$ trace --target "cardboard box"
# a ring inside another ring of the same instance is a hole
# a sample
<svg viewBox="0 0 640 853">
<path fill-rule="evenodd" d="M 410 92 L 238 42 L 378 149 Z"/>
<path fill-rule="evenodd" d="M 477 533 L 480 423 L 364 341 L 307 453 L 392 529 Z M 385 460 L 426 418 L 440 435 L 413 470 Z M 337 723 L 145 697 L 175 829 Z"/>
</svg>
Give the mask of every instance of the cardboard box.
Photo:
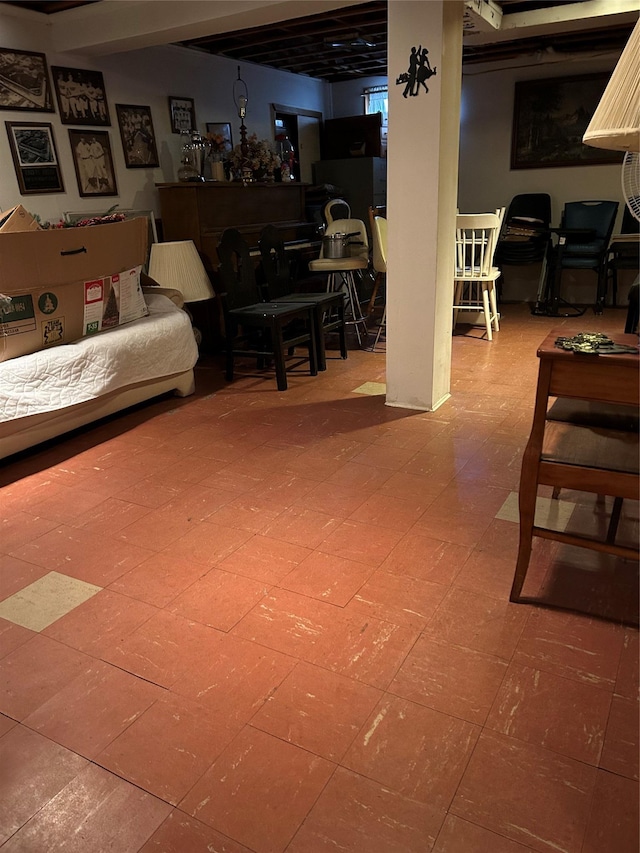
<svg viewBox="0 0 640 853">
<path fill-rule="evenodd" d="M 14 232 L 42 230 L 40 225 L 28 211 L 21 205 L 17 205 L 9 210 L 0 213 L 0 232 Z"/>
<path fill-rule="evenodd" d="M 0 362 L 58 344 L 69 343 L 86 335 L 117 326 L 149 314 L 140 285 L 140 273 L 147 254 L 147 222 L 144 218 L 95 226 L 19 232 L 0 232 Z"/>
</svg>

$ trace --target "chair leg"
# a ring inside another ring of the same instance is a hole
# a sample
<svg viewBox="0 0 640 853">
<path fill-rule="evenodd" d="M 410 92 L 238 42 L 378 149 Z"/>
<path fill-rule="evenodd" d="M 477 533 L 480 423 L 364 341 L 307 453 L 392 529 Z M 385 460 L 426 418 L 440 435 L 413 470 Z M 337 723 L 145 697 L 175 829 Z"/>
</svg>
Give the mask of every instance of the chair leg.
<svg viewBox="0 0 640 853">
<path fill-rule="evenodd" d="M 316 337 L 315 318 L 312 316 L 315 312 L 310 312 L 309 327 L 310 338 L 308 344 L 308 348 L 310 371 L 310 376 L 316 376 L 318 373 L 318 349 L 320 345 L 319 340 L 321 341 L 323 355 L 324 357 L 324 338 L 321 329 L 320 334 L 320 338 Z M 326 368 L 326 361 L 325 363 L 325 370 Z"/>
<path fill-rule="evenodd" d="M 234 358 L 233 343 L 238 331 L 231 320 L 227 320 L 226 325 L 225 334 L 226 338 L 225 342 L 226 346 L 226 368 L 225 375 L 226 381 L 230 382 L 233 381 L 234 373 Z"/>
<path fill-rule="evenodd" d="M 341 322 L 338 328 L 341 358 L 346 360 L 348 356 L 346 335 L 345 314 L 345 308 L 344 303 L 338 308 L 338 316 Z"/>
<path fill-rule="evenodd" d="M 383 330 L 384 328 L 386 338 L 386 303 L 385 305 L 380 324 L 377 331 L 376 336 L 373 347 L 374 351 L 379 342 Z"/>
<path fill-rule="evenodd" d="M 462 282 L 456 281 L 454 284 L 454 304 L 458 304 L 460 300 L 461 290 L 462 286 Z M 454 308 L 453 313 L 453 330 L 455 331 L 458 319 L 459 310 L 456 308 Z"/>
<path fill-rule="evenodd" d="M 619 497 L 615 497 L 606 538 L 606 543 L 614 543 L 621 515 L 623 502 L 623 498 Z"/>
<path fill-rule="evenodd" d="M 606 296 L 607 283 L 606 274 L 606 267 L 597 271 L 597 285 L 596 304 L 594 307 L 594 314 L 602 314 L 604 309 L 604 304 Z"/>
<path fill-rule="evenodd" d="M 638 294 L 639 290 L 637 280 L 630 289 L 628 299 L 628 307 L 627 311 L 624 331 L 626 333 L 633 334 L 636 330 L 639 320 L 639 303 Z"/>
<path fill-rule="evenodd" d="M 232 346 L 232 344 L 228 344 L 227 348 L 226 357 L 226 381 L 230 382 L 233 381 L 234 375 L 234 356 Z"/>
<path fill-rule="evenodd" d="M 323 325 L 324 310 L 321 305 L 316 305 L 313 311 L 313 323 L 315 338 L 315 345 L 317 361 L 317 370 L 322 371 L 326 371 L 326 358 L 325 343 Z"/>
<path fill-rule="evenodd" d="M 497 299 L 495 284 L 493 281 L 490 286 L 489 295 L 491 309 L 491 313 L 493 318 L 493 327 L 494 331 L 499 331 L 499 321 Z"/>
<path fill-rule="evenodd" d="M 515 602 L 519 601 L 531 556 L 537 492 L 537 465 L 530 470 L 525 456 L 521 473 L 521 480 L 519 494 L 519 547 L 514 578 L 510 594 L 510 601 Z"/>
<path fill-rule="evenodd" d="M 372 293 L 367 307 L 367 315 L 371 315 L 374 309 L 374 305 L 380 285 L 384 277 L 384 272 L 377 272 L 373 287 Z"/>
<path fill-rule="evenodd" d="M 354 325 L 359 346 L 362 346 L 362 338 L 359 326 L 362 324 L 365 325 L 365 336 L 366 334 L 366 319 L 362 313 L 360 305 L 354 276 L 350 270 L 342 274 L 342 280 L 347 293 L 347 300 L 351 313 L 352 318 L 351 323 Z"/>
<path fill-rule="evenodd" d="M 492 342 L 492 325 L 489 301 L 489 293 L 486 286 L 486 283 L 482 283 L 482 297 L 484 314 L 488 340 Z"/>
<path fill-rule="evenodd" d="M 272 328 L 272 333 L 273 351 L 275 367 L 277 385 L 278 391 L 286 391 L 288 386 L 286 373 L 286 369 L 282 328 L 280 324 L 275 324 Z"/>
</svg>

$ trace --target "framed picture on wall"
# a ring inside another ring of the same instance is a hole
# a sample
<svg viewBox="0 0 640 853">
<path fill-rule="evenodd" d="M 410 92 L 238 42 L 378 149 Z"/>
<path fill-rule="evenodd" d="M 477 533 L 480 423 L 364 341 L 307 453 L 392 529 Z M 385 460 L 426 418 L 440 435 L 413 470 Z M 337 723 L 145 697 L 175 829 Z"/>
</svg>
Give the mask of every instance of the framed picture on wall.
<svg viewBox="0 0 640 853">
<path fill-rule="evenodd" d="M 108 196 L 114 196 L 118 194 L 108 131 L 69 130 L 69 136 L 77 179 L 79 193 L 81 197 Z"/>
<path fill-rule="evenodd" d="M 10 143 L 10 147 L 21 195 L 46 193 L 65 192 L 54 139 L 52 125 L 29 122 L 5 122 Z"/>
<path fill-rule="evenodd" d="M 583 144 L 582 139 L 609 79 L 609 73 L 598 73 L 573 77 L 549 78 L 515 83 L 515 94 L 512 138 L 511 169 L 545 168 L 618 163 L 622 161 L 622 153 L 593 147 Z"/>
<path fill-rule="evenodd" d="M 219 151 L 226 155 L 231 152 L 233 148 L 231 123 L 206 123 L 206 132 L 215 142 Z"/>
<path fill-rule="evenodd" d="M 52 73 L 62 124 L 101 126 L 111 126 L 106 97 L 103 76 L 101 72 L 93 70 L 87 70 L 56 66 L 52 66 Z"/>
<path fill-rule="evenodd" d="M 126 168 L 150 168 L 159 166 L 158 156 L 154 129 L 149 106 L 116 104 L 117 117 L 124 153 Z"/>
<path fill-rule="evenodd" d="M 196 129 L 195 110 L 194 100 L 190 98 L 182 98 L 169 96 L 168 100 L 169 104 L 171 127 L 173 133 L 179 133 L 183 131 L 191 131 Z"/>
<path fill-rule="evenodd" d="M 0 109 L 55 112 L 45 55 L 41 53 L 0 48 Z"/>
</svg>

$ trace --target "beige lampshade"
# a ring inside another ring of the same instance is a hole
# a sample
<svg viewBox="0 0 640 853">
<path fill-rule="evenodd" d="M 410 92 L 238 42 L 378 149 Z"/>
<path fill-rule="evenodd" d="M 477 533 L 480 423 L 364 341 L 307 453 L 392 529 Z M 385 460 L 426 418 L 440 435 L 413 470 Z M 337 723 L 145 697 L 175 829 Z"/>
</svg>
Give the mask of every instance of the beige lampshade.
<svg viewBox="0 0 640 853">
<path fill-rule="evenodd" d="M 214 290 L 193 241 L 176 241 L 153 243 L 151 249 L 149 267 L 149 276 L 162 286 L 177 289 L 182 293 L 186 303 L 201 301 L 214 297 Z"/>
<path fill-rule="evenodd" d="M 605 149 L 640 152 L 640 19 L 634 28 L 583 137 L 583 142 L 591 146 Z"/>
</svg>

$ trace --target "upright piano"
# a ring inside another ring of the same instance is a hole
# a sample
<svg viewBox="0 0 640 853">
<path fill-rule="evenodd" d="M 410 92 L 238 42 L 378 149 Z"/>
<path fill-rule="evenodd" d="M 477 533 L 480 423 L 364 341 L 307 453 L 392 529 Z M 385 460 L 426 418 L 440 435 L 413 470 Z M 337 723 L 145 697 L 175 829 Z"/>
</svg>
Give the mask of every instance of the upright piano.
<svg viewBox="0 0 640 853">
<path fill-rule="evenodd" d="M 163 239 L 167 241 L 193 240 L 212 281 L 214 290 L 218 291 L 217 276 L 218 263 L 217 246 L 223 231 L 229 227 L 238 228 L 252 250 L 257 266 L 259 261 L 258 242 L 262 229 L 269 223 L 281 229 L 286 248 L 299 252 L 299 269 L 304 277 L 305 262 L 318 257 L 321 244 L 316 222 L 306 220 L 306 184 L 297 182 L 243 184 L 239 182 L 211 182 L 183 182 L 158 184 Z M 192 303 L 189 307 L 203 335 L 204 349 L 220 350 L 223 337 L 223 324 L 220 304 L 216 298 L 214 306 L 204 303 Z"/>
<path fill-rule="evenodd" d="M 306 184 L 295 182 L 243 184 L 239 182 L 186 182 L 158 184 L 163 234 L 165 241 L 193 239 L 209 273 L 214 273 L 218 265 L 217 246 L 223 231 L 229 227 L 238 229 L 252 249 L 257 249 L 260 233 L 268 223 L 280 228 L 287 248 L 307 249 L 312 257 L 317 257 L 320 247 L 316 223 L 306 220 Z"/>
</svg>

